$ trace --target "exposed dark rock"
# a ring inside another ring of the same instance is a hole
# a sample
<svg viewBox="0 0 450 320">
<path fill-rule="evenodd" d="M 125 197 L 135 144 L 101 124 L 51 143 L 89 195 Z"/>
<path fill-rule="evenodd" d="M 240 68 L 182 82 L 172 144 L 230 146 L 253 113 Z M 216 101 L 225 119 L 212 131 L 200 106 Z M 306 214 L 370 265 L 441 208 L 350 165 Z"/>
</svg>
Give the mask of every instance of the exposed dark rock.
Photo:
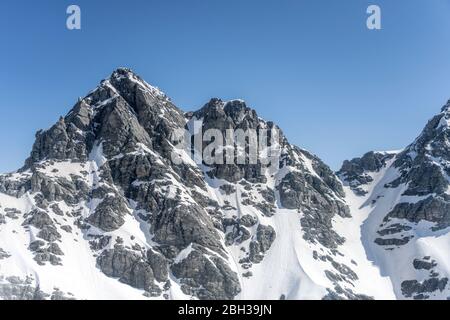
<svg viewBox="0 0 450 320">
<path fill-rule="evenodd" d="M 94 213 L 87 219 L 88 222 L 97 227 L 105 231 L 112 231 L 116 230 L 125 223 L 124 216 L 129 213 L 127 206 L 125 202 L 122 198 L 118 196 L 114 197 L 108 195 L 96 208 Z"/>
<path fill-rule="evenodd" d="M 406 297 L 410 297 L 415 294 L 432 293 L 438 291 L 442 292 L 445 288 L 448 282 L 448 278 L 440 278 L 442 279 L 435 278 L 431 278 L 419 283 L 417 280 L 412 280 L 402 281 L 401 286 L 402 294 Z"/>
<path fill-rule="evenodd" d="M 220 186 L 220 190 L 221 190 L 227 195 L 229 195 L 235 192 L 236 192 L 236 190 L 234 186 L 229 184 L 225 184 Z"/>
<path fill-rule="evenodd" d="M 319 178 L 310 174 L 303 174 L 291 172 L 286 175 L 278 187 L 280 194 L 281 205 L 289 209 L 298 209 L 303 211 L 305 216 L 300 220 L 305 232 L 304 235 L 305 240 L 313 242 L 318 242 L 329 248 L 334 248 L 346 241 L 336 233 L 332 227 L 332 219 L 335 214 L 345 217 L 349 217 L 349 210 L 343 201 L 338 200 L 331 195 L 329 187 Z"/>
<path fill-rule="evenodd" d="M 10 254 L 9 254 L 1 248 L 0 249 L 0 260 L 5 259 L 10 257 Z"/>
<path fill-rule="evenodd" d="M 253 240 L 250 244 L 249 260 L 257 264 L 263 260 L 265 252 L 270 249 L 271 246 L 276 237 L 276 233 L 272 226 L 265 226 L 260 224 L 257 229 L 256 240 Z"/>
<path fill-rule="evenodd" d="M 111 240 L 111 236 L 101 235 L 99 236 L 94 236 L 94 239 L 89 241 L 90 248 L 95 251 L 101 250 L 105 248 L 110 242 Z"/>
<path fill-rule="evenodd" d="M 167 199 L 164 202 L 162 211 L 158 214 L 152 217 L 151 230 L 155 236 L 154 240 L 159 243 L 167 245 L 171 245 L 181 249 L 186 247 L 193 242 L 209 248 L 217 252 L 223 251 L 217 232 L 210 220 L 206 212 L 196 205 L 188 205 L 180 204 L 177 200 Z"/>
<path fill-rule="evenodd" d="M 261 196 L 270 204 L 274 204 L 276 199 L 274 190 L 268 188 L 260 191 Z"/>
<path fill-rule="evenodd" d="M 34 252 L 39 250 L 39 249 L 45 245 L 45 242 L 41 240 L 36 240 L 32 242 L 31 242 L 29 246 L 29 250 Z"/>
<path fill-rule="evenodd" d="M 168 280 L 168 262 L 166 258 L 161 254 L 150 249 L 147 252 L 147 260 L 151 267 L 153 271 L 155 279 L 160 282 L 164 282 Z"/>
<path fill-rule="evenodd" d="M 34 257 L 34 260 L 40 265 L 45 265 L 46 262 L 50 262 L 50 264 L 55 265 L 53 266 L 62 265 L 61 260 L 60 258 L 53 254 L 47 251 L 43 251 L 45 252 L 37 252 Z"/>
<path fill-rule="evenodd" d="M 442 229 L 450 226 L 450 196 L 445 195 L 436 197 L 431 196 L 425 199 L 415 203 L 403 203 L 397 204 L 391 212 L 385 217 L 385 222 L 390 218 L 395 218 L 404 219 L 416 223 L 424 220 L 437 223 L 435 230 Z"/>
<path fill-rule="evenodd" d="M 122 282 L 139 289 L 143 289 L 153 295 L 160 295 L 161 291 L 158 286 L 154 283 L 154 274 L 151 266 L 143 257 L 136 253 L 125 249 L 120 246 L 117 246 L 113 249 L 104 251 L 97 259 L 97 266 L 108 276 L 117 278 Z"/>
<path fill-rule="evenodd" d="M 397 224 L 393 224 L 383 229 L 377 231 L 377 233 L 381 236 L 390 235 L 403 232 L 404 231 L 408 231 L 412 229 L 412 227 L 406 225 L 395 223 Z"/>
<path fill-rule="evenodd" d="M 248 228 L 253 226 L 257 223 L 257 219 L 254 217 L 250 215 L 245 215 L 241 217 L 239 221 L 243 226 L 248 227 Z"/>
<path fill-rule="evenodd" d="M 31 180 L 31 192 L 36 193 L 40 193 L 39 196 L 43 196 L 41 203 L 44 199 L 46 202 L 63 201 L 70 205 L 77 204 L 80 200 L 87 200 L 88 188 L 84 181 L 75 177 L 71 180 L 59 177 L 60 178 L 51 178 L 39 171 L 34 171 Z"/>
<path fill-rule="evenodd" d="M 208 260 L 199 250 L 193 250 L 186 258 L 179 263 L 172 265 L 171 269 L 174 275 L 178 278 L 182 285 L 181 288 L 185 294 L 198 296 L 201 299 L 207 300 L 216 299 L 233 299 L 240 291 L 239 282 L 237 276 L 221 258 L 211 256 Z"/>
<path fill-rule="evenodd" d="M 68 225 L 63 225 L 62 227 L 61 225 L 61 229 L 68 233 L 72 233 L 72 227 Z"/>
<path fill-rule="evenodd" d="M 58 231 L 49 215 L 44 211 L 36 209 L 28 213 L 30 217 L 25 220 L 23 224 L 24 226 L 31 225 L 41 230 L 37 233 L 37 237 L 38 237 L 47 241 L 52 242 L 57 240 L 61 238 L 61 236 Z"/>
<path fill-rule="evenodd" d="M 403 238 L 392 238 L 386 239 L 380 238 L 376 238 L 374 242 L 379 245 L 384 246 L 400 246 L 404 245 L 408 243 L 410 239 L 410 237 L 405 237 Z"/>
<path fill-rule="evenodd" d="M 54 204 L 49 207 L 53 210 L 54 213 L 58 215 L 63 216 L 64 214 L 63 212 L 57 204 Z"/>
<path fill-rule="evenodd" d="M 429 270 L 436 266 L 437 266 L 437 264 L 434 260 L 430 262 L 418 259 L 414 259 L 413 261 L 413 265 L 415 269 L 419 270 L 423 269 L 425 270 Z"/>
<path fill-rule="evenodd" d="M 235 243 L 240 244 L 245 241 L 249 239 L 251 236 L 250 232 L 243 226 L 237 223 L 231 227 L 231 231 L 226 234 L 226 245 L 231 245 Z"/>
<path fill-rule="evenodd" d="M 5 208 L 4 210 L 6 217 L 10 218 L 11 219 L 18 219 L 18 214 L 19 216 L 22 212 L 20 210 L 13 208 Z"/>
<path fill-rule="evenodd" d="M 381 153 L 372 151 L 367 153 L 360 158 L 355 158 L 349 161 L 345 160 L 341 168 L 337 173 L 339 175 L 348 183 L 354 192 L 358 195 L 365 195 L 367 192 L 360 187 L 368 184 L 373 181 L 372 177 L 367 173 L 374 172 L 379 172 L 382 168 L 386 166 L 387 161 L 391 159 L 395 156 L 395 153 Z"/>
</svg>

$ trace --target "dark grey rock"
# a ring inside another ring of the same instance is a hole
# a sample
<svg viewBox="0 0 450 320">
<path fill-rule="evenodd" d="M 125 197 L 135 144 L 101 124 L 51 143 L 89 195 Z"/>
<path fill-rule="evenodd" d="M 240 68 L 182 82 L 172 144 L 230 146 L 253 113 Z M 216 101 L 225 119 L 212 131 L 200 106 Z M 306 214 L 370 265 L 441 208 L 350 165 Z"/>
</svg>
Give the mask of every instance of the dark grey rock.
<svg viewBox="0 0 450 320">
<path fill-rule="evenodd" d="M 153 249 L 149 249 L 147 252 L 147 260 L 151 267 L 152 268 L 155 279 L 160 282 L 164 282 L 168 280 L 168 262 L 166 258 L 161 254 L 152 250 Z"/>
<path fill-rule="evenodd" d="M 262 252 L 265 252 L 270 249 L 270 248 L 276 237 L 276 233 L 272 226 L 265 226 L 260 224 L 257 229 L 257 241 L 259 242 L 260 246 Z"/>
<path fill-rule="evenodd" d="M 61 225 L 61 229 L 68 233 L 72 233 L 72 227 L 68 225 L 63 225 L 62 227 Z"/>
<path fill-rule="evenodd" d="M 397 223 L 395 224 L 393 224 L 383 229 L 377 231 L 377 233 L 381 236 L 390 235 L 400 233 L 406 231 L 408 231 L 412 229 L 412 227 L 405 225 Z"/>
<path fill-rule="evenodd" d="M 6 217 L 10 218 L 11 219 L 18 219 L 18 214 L 19 216 L 22 212 L 19 210 L 15 208 L 5 208 L 4 210 Z"/>
<path fill-rule="evenodd" d="M 250 215 L 245 215 L 241 217 L 239 221 L 242 225 L 249 228 L 255 225 L 256 225 L 257 221 L 258 220 L 254 217 Z"/>
<path fill-rule="evenodd" d="M 44 211 L 37 209 L 35 209 L 28 214 L 29 218 L 26 219 L 23 224 L 24 226 L 28 225 L 32 225 L 40 230 L 36 236 L 47 241 L 52 242 L 60 239 L 61 237 L 53 221 L 48 214 Z"/>
<path fill-rule="evenodd" d="M 442 292 L 445 288 L 448 282 L 448 278 L 440 278 L 442 279 L 435 278 L 431 278 L 419 283 L 417 280 L 412 280 L 402 281 L 401 286 L 402 294 L 406 297 L 410 297 L 415 294 L 432 293 L 438 291 Z"/>
<path fill-rule="evenodd" d="M 395 157 L 394 153 L 389 154 L 376 152 L 371 151 L 367 153 L 360 158 L 355 158 L 349 161 L 345 160 L 340 170 L 336 173 L 341 176 L 343 180 L 347 182 L 355 193 L 358 195 L 365 195 L 367 192 L 360 187 L 368 184 L 374 180 L 371 177 L 368 173 L 375 172 L 379 172 L 382 168 L 386 166 L 387 161 Z"/>
<path fill-rule="evenodd" d="M 229 195 L 235 192 L 236 192 L 236 188 L 232 185 L 228 184 L 225 184 L 220 186 L 220 190 L 221 190 L 227 195 Z"/>
<path fill-rule="evenodd" d="M 304 215 L 301 221 L 302 226 L 304 229 L 304 239 L 311 242 L 318 242 L 329 248 L 335 248 L 339 245 L 344 243 L 345 239 L 339 236 L 332 228 L 332 219 L 335 214 L 345 217 L 349 217 L 349 209 L 344 202 L 337 199 L 331 194 L 330 187 L 317 177 L 307 173 L 289 172 L 283 179 L 278 187 L 281 204 L 288 209 L 298 209 L 303 211 Z M 336 193 L 342 191 L 341 189 L 336 189 Z"/>
<path fill-rule="evenodd" d="M 263 260 L 265 252 L 269 250 L 272 244 L 276 237 L 276 233 L 272 226 L 266 226 L 259 224 L 257 230 L 256 239 L 250 243 L 249 250 L 249 260 L 255 263 L 259 263 Z"/>
<path fill-rule="evenodd" d="M 42 229 L 47 226 L 55 224 L 53 222 L 53 221 L 48 214 L 44 211 L 36 209 L 36 210 L 31 211 L 29 214 L 29 218 L 25 220 L 23 225 L 31 225 L 39 229 Z"/>
<path fill-rule="evenodd" d="M 123 199 L 119 196 L 113 197 L 108 195 L 96 208 L 94 213 L 88 217 L 87 221 L 93 225 L 105 231 L 113 231 L 118 229 L 125 223 L 124 216 L 129 213 L 127 205 Z"/>
<path fill-rule="evenodd" d="M 178 278 L 182 285 L 181 288 L 184 293 L 190 295 L 194 295 L 204 300 L 219 299 L 223 299 L 227 300 L 232 299 L 240 292 L 240 287 L 238 277 L 221 258 L 215 257 L 206 258 L 199 250 L 193 250 L 186 258 L 179 263 L 172 265 L 171 269 L 174 275 Z"/>
<path fill-rule="evenodd" d="M 382 238 L 376 238 L 374 242 L 379 245 L 382 246 L 400 246 L 404 245 L 408 243 L 410 239 L 410 237 L 405 237 L 403 238 L 390 238 L 386 239 Z"/>
<path fill-rule="evenodd" d="M 29 246 L 29 250 L 34 252 L 39 250 L 39 249 L 45 245 L 45 242 L 41 240 L 36 240 L 32 242 L 31 242 Z"/>
<path fill-rule="evenodd" d="M 5 259 L 10 257 L 11 255 L 9 254 L 1 248 L 0 249 L 0 260 Z"/>
<path fill-rule="evenodd" d="M 99 235 L 97 236 L 92 236 L 95 238 L 91 240 L 90 239 L 89 244 L 91 249 L 95 251 L 101 250 L 105 248 L 111 241 L 111 236 L 105 235 Z"/>
<path fill-rule="evenodd" d="M 53 210 L 53 212 L 56 214 L 62 216 L 64 215 L 64 213 L 57 204 L 54 204 L 49 207 Z"/>
<path fill-rule="evenodd" d="M 55 255 L 47 251 L 43 251 L 45 252 L 37 252 L 34 257 L 34 260 L 40 265 L 44 265 L 47 263 L 45 262 L 50 262 L 50 264 L 55 266 L 60 265 L 62 265 L 61 259 Z"/>
<path fill-rule="evenodd" d="M 154 274 L 151 266 L 143 257 L 136 253 L 125 249 L 120 246 L 117 246 L 113 249 L 104 251 L 97 259 L 97 264 L 101 271 L 108 276 L 116 278 L 125 283 L 136 288 L 145 290 L 153 295 L 157 295 L 161 294 L 161 290 L 159 288 L 154 282 Z"/>
<path fill-rule="evenodd" d="M 260 191 L 261 196 L 270 204 L 274 204 L 276 199 L 274 190 L 268 188 Z"/>
<path fill-rule="evenodd" d="M 415 269 L 419 270 L 423 269 L 425 270 L 429 270 L 436 266 L 437 266 L 437 264 L 434 260 L 430 262 L 418 259 L 414 259 L 413 261 L 413 265 Z"/>
<path fill-rule="evenodd" d="M 405 219 L 412 222 L 416 223 L 424 220 L 437 223 L 437 225 L 434 229 L 436 230 L 445 228 L 450 226 L 450 196 L 439 196 L 435 197 L 431 196 L 416 203 L 403 203 L 397 204 L 391 212 L 385 217 L 385 221 L 387 221 L 391 218 Z"/>
<path fill-rule="evenodd" d="M 162 210 L 160 213 L 152 217 L 151 230 L 155 236 L 154 240 L 159 243 L 167 245 L 171 245 L 181 249 L 186 247 L 193 242 L 209 248 L 217 252 L 223 251 L 217 232 L 210 220 L 207 213 L 202 209 L 195 205 L 188 206 L 184 204 L 180 204 L 177 200 L 167 199 L 164 203 Z"/>
<path fill-rule="evenodd" d="M 251 236 L 250 232 L 244 227 L 238 224 L 236 224 L 231 227 L 231 231 L 227 233 L 225 238 L 227 246 L 234 244 L 234 243 L 239 244 L 249 239 Z"/>
</svg>

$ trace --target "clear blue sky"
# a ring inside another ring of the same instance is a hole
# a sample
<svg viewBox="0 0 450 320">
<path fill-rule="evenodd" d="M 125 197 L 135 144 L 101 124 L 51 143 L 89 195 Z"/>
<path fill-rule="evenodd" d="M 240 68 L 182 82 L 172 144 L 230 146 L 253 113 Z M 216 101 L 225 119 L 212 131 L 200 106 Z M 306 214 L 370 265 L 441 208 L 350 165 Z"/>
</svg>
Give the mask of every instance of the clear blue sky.
<svg viewBox="0 0 450 320">
<path fill-rule="evenodd" d="M 71 108 L 79 96 L 83 96 L 118 66 L 129 66 L 146 80 L 166 92 L 179 107 L 186 111 L 199 108 L 212 97 L 245 99 L 263 118 L 274 121 L 282 127 L 290 141 L 318 155 L 335 170 L 344 160 L 371 150 L 399 149 L 412 142 L 430 117 L 435 114 L 450 96 L 450 0 L 444 0 L 339 0 L 271 0 L 206 0 L 114 1 L 48 0 L 36 1 L 0 1 L 0 172 L 18 169 L 28 155 L 37 129 L 48 127 Z M 382 10 L 382 31 L 369 31 L 366 27 L 366 9 L 369 4 L 379 4 Z M 82 12 L 82 31 L 66 30 L 66 7 L 72 3 L 80 5 Z"/>
</svg>

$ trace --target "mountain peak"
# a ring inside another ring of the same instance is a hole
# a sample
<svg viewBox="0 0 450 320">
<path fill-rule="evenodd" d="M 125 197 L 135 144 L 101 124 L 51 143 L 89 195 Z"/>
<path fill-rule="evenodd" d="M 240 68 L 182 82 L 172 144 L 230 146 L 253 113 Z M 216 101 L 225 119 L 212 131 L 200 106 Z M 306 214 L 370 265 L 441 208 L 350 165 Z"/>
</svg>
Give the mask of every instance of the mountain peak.
<svg viewBox="0 0 450 320">
<path fill-rule="evenodd" d="M 123 77 L 123 76 L 127 77 L 132 76 L 138 76 L 131 68 L 123 67 L 119 67 L 112 72 L 111 77 L 112 78 Z"/>
<path fill-rule="evenodd" d="M 441 112 L 446 112 L 444 113 L 450 112 L 450 99 L 449 99 L 446 104 L 442 107 Z"/>
<path fill-rule="evenodd" d="M 132 69 L 124 67 L 120 67 L 113 71 L 111 75 L 107 80 L 110 84 L 116 88 L 120 92 L 124 91 L 128 92 L 132 92 L 139 88 L 143 91 L 147 91 L 156 97 L 157 96 L 164 99 L 168 99 L 164 92 L 163 92 L 157 87 L 151 85 L 144 80 L 136 73 Z"/>
</svg>

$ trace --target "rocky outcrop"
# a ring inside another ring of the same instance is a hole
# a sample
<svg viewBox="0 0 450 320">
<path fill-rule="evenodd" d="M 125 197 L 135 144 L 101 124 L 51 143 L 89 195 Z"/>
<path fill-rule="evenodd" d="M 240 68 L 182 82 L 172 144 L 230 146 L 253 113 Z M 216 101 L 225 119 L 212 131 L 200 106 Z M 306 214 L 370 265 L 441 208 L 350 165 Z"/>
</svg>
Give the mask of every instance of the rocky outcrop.
<svg viewBox="0 0 450 320">
<path fill-rule="evenodd" d="M 395 157 L 395 153 L 385 153 L 372 151 L 367 153 L 360 158 L 355 158 L 351 160 L 345 160 L 341 168 L 337 173 L 343 180 L 347 182 L 354 192 L 358 195 L 362 196 L 368 193 L 366 192 L 363 187 L 374 180 L 373 179 L 370 174 L 378 172 L 387 165 L 387 161 Z"/>
<path fill-rule="evenodd" d="M 256 240 L 254 240 L 250 243 L 250 247 L 249 258 L 251 262 L 258 263 L 262 261 L 264 257 L 264 253 L 269 250 L 276 237 L 276 233 L 272 226 L 265 226 L 260 224 L 257 229 Z"/>
<path fill-rule="evenodd" d="M 120 246 L 117 246 L 113 249 L 104 251 L 97 259 L 97 263 L 102 272 L 111 277 L 118 278 L 118 280 L 136 288 L 144 290 L 153 296 L 157 296 L 161 294 L 161 289 L 155 283 L 154 273 L 152 267 L 144 257 L 137 253 L 127 250 Z"/>
<path fill-rule="evenodd" d="M 205 132 L 211 129 L 220 131 L 225 138 L 227 136 L 226 129 L 241 130 L 245 134 L 249 129 L 256 130 L 257 135 L 259 129 L 262 129 L 264 124 L 258 117 L 255 111 L 247 106 L 242 100 L 235 100 L 224 102 L 220 99 L 214 98 L 209 101 L 204 107 L 197 111 L 188 115 L 189 120 L 195 120 L 202 121 L 202 128 L 201 132 Z M 249 159 L 245 160 L 245 164 L 241 164 L 238 160 L 237 152 L 233 151 L 231 155 L 232 163 L 226 162 L 226 152 L 221 153 L 222 161 L 223 164 L 212 164 L 208 174 L 210 177 L 214 177 L 232 182 L 237 182 L 242 179 L 255 183 L 260 182 L 264 183 L 266 180 L 265 176 L 261 174 L 262 165 L 259 161 L 256 163 L 250 163 Z M 243 148 L 249 148 L 250 143 L 255 144 L 255 141 L 250 141 L 248 137 L 244 145 L 239 145 Z M 201 152 L 207 146 L 210 141 L 204 141 Z M 267 123 L 269 128 L 276 128 L 272 123 Z M 235 140 L 235 144 L 239 143 Z M 258 139 L 259 135 L 255 137 Z"/>
<path fill-rule="evenodd" d="M 421 282 L 415 280 L 411 280 L 403 281 L 401 285 L 402 292 L 405 297 L 411 297 L 414 295 L 414 299 L 424 299 L 427 297 L 427 293 L 429 294 L 439 290 L 442 292 L 446 287 L 448 282 L 448 278 L 431 278 Z"/>
<path fill-rule="evenodd" d="M 174 275 L 180 280 L 182 284 L 181 288 L 185 294 L 198 296 L 201 299 L 214 300 L 224 300 L 233 299 L 240 291 L 239 281 L 236 274 L 232 271 L 224 260 L 216 256 L 211 256 L 207 258 L 199 249 L 192 251 L 187 257 L 180 262 L 173 265 L 171 269 Z"/>
<path fill-rule="evenodd" d="M 400 203 L 389 213 L 388 217 L 396 217 L 417 223 L 422 220 L 433 222 L 436 224 L 433 230 L 443 229 L 449 226 L 450 198 L 447 192 L 450 185 L 449 173 L 450 153 L 448 146 L 448 140 L 450 132 L 450 128 L 448 124 L 448 120 L 450 112 L 450 102 L 442 108 L 442 112 L 430 120 L 420 135 L 415 141 L 396 157 L 394 167 L 398 169 L 400 173 L 399 177 L 386 186 L 392 188 L 403 184 L 408 186 L 403 195 L 408 196 L 428 197 L 426 199 L 413 203 Z"/>
<path fill-rule="evenodd" d="M 151 231 L 155 236 L 155 241 L 167 245 L 176 247 L 180 250 L 192 243 L 196 243 L 203 246 L 210 248 L 217 252 L 224 253 L 216 230 L 206 214 L 202 209 L 195 205 L 180 205 L 176 200 L 166 199 L 163 210 L 157 215 L 151 217 Z"/>
<path fill-rule="evenodd" d="M 61 238 L 61 236 L 58 231 L 53 221 L 48 214 L 44 211 L 37 209 L 30 212 L 29 217 L 24 223 L 25 226 L 30 225 L 36 228 L 41 229 L 36 236 L 40 238 L 49 242 L 55 241 Z"/>
<path fill-rule="evenodd" d="M 100 203 L 96 208 L 94 212 L 87 220 L 88 222 L 104 231 L 111 231 L 116 230 L 122 226 L 125 222 L 124 217 L 127 214 L 129 214 L 129 210 L 125 201 L 121 197 L 117 195 L 115 197 L 107 195 Z"/>
</svg>

